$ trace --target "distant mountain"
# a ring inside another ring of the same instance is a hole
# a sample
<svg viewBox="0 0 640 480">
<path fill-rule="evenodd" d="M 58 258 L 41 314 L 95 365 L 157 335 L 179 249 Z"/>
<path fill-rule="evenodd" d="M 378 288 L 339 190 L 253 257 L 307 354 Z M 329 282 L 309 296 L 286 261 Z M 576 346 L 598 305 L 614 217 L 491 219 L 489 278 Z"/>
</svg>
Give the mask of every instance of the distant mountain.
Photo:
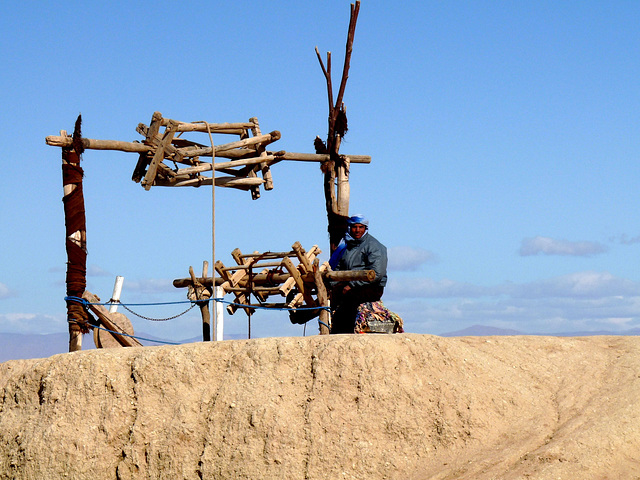
<svg viewBox="0 0 640 480">
<path fill-rule="evenodd" d="M 474 325 L 465 329 L 441 334 L 438 336 L 447 337 L 472 336 L 495 336 L 518 335 L 526 335 L 523 332 L 515 330 L 479 325 Z"/>
<path fill-rule="evenodd" d="M 620 336 L 635 336 L 640 335 L 640 328 L 635 328 L 620 332 L 615 332 L 603 330 L 597 331 L 582 331 L 570 332 L 548 333 L 532 333 L 509 329 L 503 329 L 495 327 L 479 325 L 475 325 L 461 330 L 439 334 L 439 336 L 446 337 L 473 336 L 499 336 L 522 335 L 554 336 L 561 337 L 596 336 L 605 336 L 609 335 Z"/>
<path fill-rule="evenodd" d="M 10 360 L 40 358 L 46 358 L 59 353 L 68 353 L 69 345 L 69 334 L 65 332 L 52 334 L 28 334 L 0 333 L 0 363 Z M 143 333 L 135 334 L 144 346 L 156 346 L 164 344 L 182 344 L 202 341 L 201 336 L 177 341 L 171 341 Z M 91 334 L 83 335 L 82 350 L 92 350 L 96 348 Z M 225 340 L 246 338 L 245 335 L 231 334 L 225 336 Z"/>
<path fill-rule="evenodd" d="M 0 363 L 9 360 L 20 359 L 43 358 L 49 357 L 56 354 L 68 352 L 69 346 L 69 333 L 46 334 L 42 335 L 36 334 L 24 335 L 26 334 L 0 333 Z M 95 349 L 94 341 L 88 336 L 83 337 L 83 349 Z"/>
</svg>

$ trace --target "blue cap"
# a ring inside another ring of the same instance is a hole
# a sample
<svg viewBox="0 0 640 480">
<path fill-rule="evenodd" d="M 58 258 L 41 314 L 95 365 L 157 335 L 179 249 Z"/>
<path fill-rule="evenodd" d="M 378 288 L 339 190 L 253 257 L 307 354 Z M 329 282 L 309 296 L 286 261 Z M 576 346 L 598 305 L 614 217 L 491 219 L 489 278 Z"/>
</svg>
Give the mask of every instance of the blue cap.
<svg viewBox="0 0 640 480">
<path fill-rule="evenodd" d="M 350 226 L 356 224 L 360 224 L 365 225 L 368 229 L 369 222 L 367 218 L 363 215 L 361 214 L 357 214 L 352 216 L 348 219 L 348 225 Z"/>
</svg>

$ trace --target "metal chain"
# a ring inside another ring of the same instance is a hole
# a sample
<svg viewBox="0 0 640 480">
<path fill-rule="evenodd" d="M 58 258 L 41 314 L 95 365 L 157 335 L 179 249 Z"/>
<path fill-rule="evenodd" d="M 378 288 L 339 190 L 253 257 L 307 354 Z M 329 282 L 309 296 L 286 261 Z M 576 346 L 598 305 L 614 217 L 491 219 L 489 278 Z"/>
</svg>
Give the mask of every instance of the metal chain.
<svg viewBox="0 0 640 480">
<path fill-rule="evenodd" d="M 129 312 L 138 317 L 146 320 L 159 322 L 172 320 L 181 316 L 185 314 L 190 311 L 190 310 L 196 306 L 196 303 L 192 303 L 192 304 L 188 309 L 183 312 L 178 314 L 171 317 L 159 319 L 147 317 L 139 314 L 133 311 L 124 304 L 120 303 L 119 304 Z"/>
</svg>

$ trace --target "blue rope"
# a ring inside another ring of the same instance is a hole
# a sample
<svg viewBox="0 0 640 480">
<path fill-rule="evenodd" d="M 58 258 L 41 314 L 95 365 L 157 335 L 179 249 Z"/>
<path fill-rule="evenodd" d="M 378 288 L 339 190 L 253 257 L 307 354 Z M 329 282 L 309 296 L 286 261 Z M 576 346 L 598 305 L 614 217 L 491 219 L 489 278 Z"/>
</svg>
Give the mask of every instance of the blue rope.
<svg viewBox="0 0 640 480">
<path fill-rule="evenodd" d="M 88 305 L 89 303 L 88 301 L 80 297 L 70 296 L 68 296 L 63 299 L 68 302 L 78 303 L 84 305 Z"/>
<path fill-rule="evenodd" d="M 262 309 L 267 310 L 290 311 L 294 311 L 317 310 L 330 310 L 330 307 L 323 307 L 319 306 L 315 307 L 303 307 L 299 308 L 285 307 L 272 307 L 256 305 L 250 305 L 242 304 L 226 301 L 221 298 L 211 298 L 210 300 L 218 302 L 245 308 Z"/>
<path fill-rule="evenodd" d="M 331 311 L 330 307 L 311 307 L 293 308 L 287 307 L 285 308 L 254 305 L 249 306 L 245 304 L 240 304 L 233 302 L 226 301 L 221 298 L 211 298 L 211 299 L 191 301 L 160 302 L 154 303 L 128 304 L 124 304 L 120 302 L 114 303 L 126 306 L 143 306 L 166 305 L 189 303 L 196 304 L 204 302 L 215 301 L 243 308 L 261 309 L 266 310 L 291 311 L 324 310 Z M 112 302 L 96 303 L 92 303 L 82 298 L 73 296 L 67 296 L 64 301 L 79 303 L 85 306 L 90 305 L 101 305 L 105 306 L 115 304 Z M 153 342 L 175 345 L 181 345 L 178 343 L 158 341 L 150 339 L 128 335 L 124 333 L 113 332 L 98 326 L 94 327 L 100 329 L 113 333 L 118 334 Z M 319 320 L 318 321 L 319 325 L 324 325 L 327 329 L 330 329 L 329 325 Z"/>
<path fill-rule="evenodd" d="M 247 306 L 249 305 L 226 301 L 221 298 L 212 298 L 204 300 L 193 300 L 166 302 L 144 303 L 127 303 L 127 304 L 120 302 L 100 302 L 92 303 L 80 297 L 69 296 L 65 297 L 65 301 L 79 303 L 83 305 L 96 305 L 109 306 L 115 304 L 115 305 L 138 306 L 148 306 L 169 305 L 189 303 L 198 303 L 214 301 L 245 308 L 285 311 L 295 311 L 316 310 L 320 309 L 329 311 L 331 307 L 323 307 L 319 306 L 315 307 L 300 307 L 296 308 L 286 307 L 271 307 L 255 305 Z"/>
<path fill-rule="evenodd" d="M 67 301 L 78 303 L 85 305 L 96 305 L 109 306 L 113 304 L 120 305 L 125 305 L 124 303 L 120 302 L 96 302 L 92 303 L 80 297 L 68 296 L 64 298 L 66 302 Z M 191 301 L 187 300 L 187 301 L 160 302 L 150 303 L 127 303 L 126 305 L 131 306 L 147 306 L 164 305 L 168 305 L 190 303 L 198 303 L 202 301 Z"/>
</svg>

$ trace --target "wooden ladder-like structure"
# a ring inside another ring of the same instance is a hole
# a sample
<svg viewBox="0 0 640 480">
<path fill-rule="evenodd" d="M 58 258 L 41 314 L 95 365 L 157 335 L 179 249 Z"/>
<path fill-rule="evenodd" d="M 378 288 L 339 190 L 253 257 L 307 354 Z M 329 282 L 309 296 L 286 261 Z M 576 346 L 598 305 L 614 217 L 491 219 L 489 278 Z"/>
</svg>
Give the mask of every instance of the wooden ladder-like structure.
<svg viewBox="0 0 640 480">
<path fill-rule="evenodd" d="M 306 252 L 299 242 L 292 244 L 292 250 L 287 252 L 254 252 L 250 254 L 244 254 L 237 248 L 231 254 L 236 264 L 227 267 L 219 259 L 215 266 L 217 274 L 216 285 L 222 288 L 223 292 L 234 295 L 234 301 L 227 306 L 227 313 L 234 314 L 240 307 L 250 316 L 259 308 L 285 309 L 295 313 L 298 309 L 311 310 L 317 309 L 319 320 L 320 334 L 328 334 L 330 329 L 329 297 L 326 285 L 333 281 L 365 280 L 370 281 L 376 278 L 374 270 L 360 271 L 332 271 L 327 261 L 320 265 L 318 257 L 321 251 L 316 244 Z M 190 287 L 191 292 L 203 287 L 212 289 L 212 277 L 195 278 L 192 274 L 189 278 L 177 279 L 172 282 L 176 288 Z M 284 297 L 282 301 L 269 301 L 272 296 Z M 209 299 L 211 291 L 201 297 Z M 251 295 L 259 302 L 251 303 Z M 194 272 L 190 266 L 190 273 Z"/>
</svg>

